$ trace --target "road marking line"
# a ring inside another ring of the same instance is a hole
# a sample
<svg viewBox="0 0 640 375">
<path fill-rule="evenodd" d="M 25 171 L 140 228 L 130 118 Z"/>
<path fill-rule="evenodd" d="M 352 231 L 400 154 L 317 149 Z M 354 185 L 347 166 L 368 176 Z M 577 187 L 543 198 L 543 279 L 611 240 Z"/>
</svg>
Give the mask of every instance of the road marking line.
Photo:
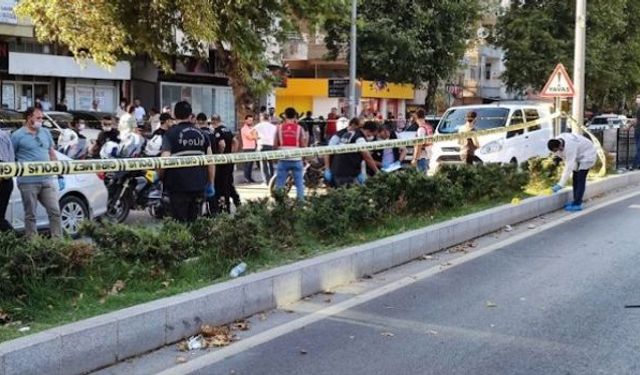
<svg viewBox="0 0 640 375">
<path fill-rule="evenodd" d="M 201 370 L 223 360 L 319 321 L 395 291 L 456 267 L 500 249 L 521 241 L 532 236 L 590 214 L 596 211 L 640 195 L 640 191 L 635 191 L 588 208 L 580 212 L 574 213 L 542 225 L 532 230 L 516 234 L 500 242 L 492 244 L 457 258 L 449 260 L 447 266 L 437 265 L 426 270 L 402 278 L 396 281 L 360 295 L 356 295 L 345 301 L 318 311 L 237 342 L 226 348 L 207 354 L 161 372 L 157 375 L 168 375 L 187 374 Z"/>
</svg>

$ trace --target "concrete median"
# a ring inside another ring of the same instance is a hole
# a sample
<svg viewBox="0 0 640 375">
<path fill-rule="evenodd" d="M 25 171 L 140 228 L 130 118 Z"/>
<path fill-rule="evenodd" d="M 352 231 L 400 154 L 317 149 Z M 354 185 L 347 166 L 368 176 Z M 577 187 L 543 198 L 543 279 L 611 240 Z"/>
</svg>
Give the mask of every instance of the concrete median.
<svg viewBox="0 0 640 375">
<path fill-rule="evenodd" d="M 345 249 L 190 292 L 132 307 L 0 344 L 0 375 L 29 374 L 79 374 L 86 373 L 176 342 L 197 332 L 202 324 L 223 324 L 297 301 L 306 296 L 347 284 L 366 275 L 370 275 L 407 262 L 426 254 L 433 253 L 501 229 L 506 225 L 518 223 L 560 209 L 571 198 L 571 190 L 554 195 L 527 199 L 516 205 L 505 205 L 431 226 Z M 612 190 L 640 184 L 640 173 L 629 173 L 594 182 L 588 185 L 586 198 L 592 198 Z"/>
</svg>

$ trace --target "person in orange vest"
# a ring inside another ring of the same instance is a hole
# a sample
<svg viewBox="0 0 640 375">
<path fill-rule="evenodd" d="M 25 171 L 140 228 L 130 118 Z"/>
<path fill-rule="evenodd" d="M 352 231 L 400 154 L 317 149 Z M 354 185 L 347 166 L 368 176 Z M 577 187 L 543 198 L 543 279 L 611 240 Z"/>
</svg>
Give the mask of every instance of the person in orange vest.
<svg viewBox="0 0 640 375">
<path fill-rule="evenodd" d="M 285 118 L 283 123 L 279 126 L 276 137 L 275 144 L 275 148 L 282 150 L 288 150 L 307 147 L 308 139 L 305 131 L 297 122 L 297 113 L 294 108 L 289 107 L 284 112 Z M 293 176 L 297 194 L 297 198 L 300 202 L 304 200 L 303 162 L 301 157 L 289 157 L 278 161 L 276 171 L 276 189 L 282 189 L 290 172 Z"/>
</svg>

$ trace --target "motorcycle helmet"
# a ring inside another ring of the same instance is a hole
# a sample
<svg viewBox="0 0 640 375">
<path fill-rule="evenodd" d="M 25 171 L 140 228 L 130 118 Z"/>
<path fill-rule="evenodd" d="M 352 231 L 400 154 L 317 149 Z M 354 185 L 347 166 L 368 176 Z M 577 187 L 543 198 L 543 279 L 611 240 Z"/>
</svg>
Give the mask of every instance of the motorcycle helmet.
<svg viewBox="0 0 640 375">
<path fill-rule="evenodd" d="M 118 156 L 122 158 L 132 158 L 139 157 L 144 149 L 145 140 L 141 135 L 134 133 L 128 133 L 123 138 L 120 147 L 119 151 Z"/>
<path fill-rule="evenodd" d="M 150 140 L 146 143 L 145 150 L 145 155 L 147 156 L 151 156 L 151 157 L 160 155 L 163 140 L 161 135 L 156 135 Z"/>
<path fill-rule="evenodd" d="M 345 129 L 349 126 L 349 119 L 345 117 L 340 117 L 336 122 L 336 130 L 339 131 Z"/>
<path fill-rule="evenodd" d="M 79 136 L 72 130 L 70 129 L 62 129 L 58 142 L 58 151 L 68 156 L 69 156 L 75 152 L 74 148 L 78 143 Z"/>
<path fill-rule="evenodd" d="M 103 160 L 104 159 L 116 158 L 118 154 L 119 150 L 119 144 L 115 142 L 111 141 L 107 141 L 103 146 L 100 151 L 100 156 Z"/>
</svg>

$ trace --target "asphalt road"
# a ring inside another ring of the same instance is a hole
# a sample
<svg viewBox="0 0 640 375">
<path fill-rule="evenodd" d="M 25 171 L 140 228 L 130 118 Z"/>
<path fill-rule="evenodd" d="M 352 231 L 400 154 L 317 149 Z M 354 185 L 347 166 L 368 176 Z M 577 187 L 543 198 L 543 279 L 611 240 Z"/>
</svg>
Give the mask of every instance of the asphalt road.
<svg viewBox="0 0 640 375">
<path fill-rule="evenodd" d="M 243 351 L 200 372 L 207 374 L 452 374 L 640 374 L 640 308 L 625 308 L 625 305 L 640 305 L 640 247 L 638 243 L 640 223 L 640 197 L 635 197 L 568 222 L 421 280 L 375 299 Z"/>
</svg>

